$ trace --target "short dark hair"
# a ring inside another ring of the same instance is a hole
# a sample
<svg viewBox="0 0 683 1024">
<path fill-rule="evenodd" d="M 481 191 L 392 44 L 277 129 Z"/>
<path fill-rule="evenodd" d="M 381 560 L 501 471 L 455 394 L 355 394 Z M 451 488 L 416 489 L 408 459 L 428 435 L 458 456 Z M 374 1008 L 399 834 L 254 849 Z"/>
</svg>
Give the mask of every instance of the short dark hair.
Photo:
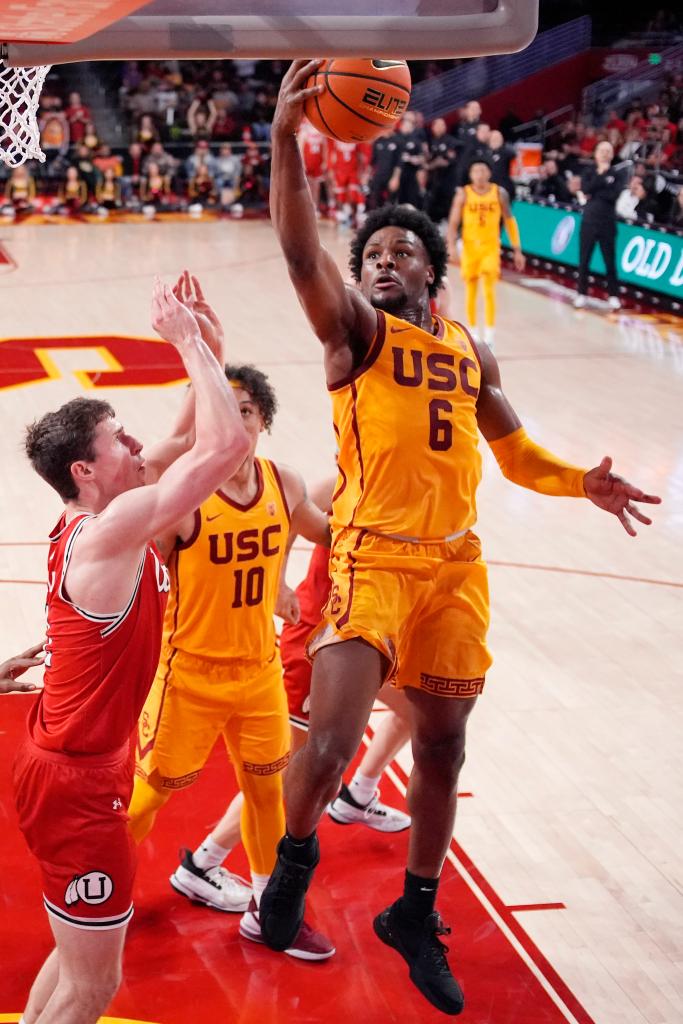
<svg viewBox="0 0 683 1024">
<path fill-rule="evenodd" d="M 434 270 L 434 281 L 428 286 L 429 294 L 432 298 L 436 295 L 447 270 L 447 248 L 436 224 L 423 212 L 404 205 L 386 205 L 369 213 L 363 225 L 356 233 L 351 244 L 349 266 L 355 281 L 360 282 L 364 248 L 371 236 L 376 232 L 387 226 L 396 226 L 411 231 L 419 237 L 425 247 Z"/>
<path fill-rule="evenodd" d="M 95 461 L 94 442 L 97 425 L 104 420 L 115 416 L 114 410 L 108 402 L 95 399 L 77 398 L 63 405 L 56 412 L 49 412 L 26 428 L 25 445 L 26 453 L 35 471 L 58 492 L 64 502 L 78 498 L 79 492 L 71 472 L 71 465 L 78 460 Z"/>
<path fill-rule="evenodd" d="M 278 405 L 274 389 L 270 383 L 266 374 L 250 364 L 241 365 L 227 364 L 225 368 L 226 377 L 231 383 L 235 383 L 248 392 L 256 404 L 263 419 L 266 430 L 270 431 Z"/>
<path fill-rule="evenodd" d="M 469 164 L 467 170 L 468 177 L 473 167 L 478 164 L 482 164 L 488 168 L 492 174 L 492 165 L 490 161 L 483 156 L 473 159 Z"/>
</svg>

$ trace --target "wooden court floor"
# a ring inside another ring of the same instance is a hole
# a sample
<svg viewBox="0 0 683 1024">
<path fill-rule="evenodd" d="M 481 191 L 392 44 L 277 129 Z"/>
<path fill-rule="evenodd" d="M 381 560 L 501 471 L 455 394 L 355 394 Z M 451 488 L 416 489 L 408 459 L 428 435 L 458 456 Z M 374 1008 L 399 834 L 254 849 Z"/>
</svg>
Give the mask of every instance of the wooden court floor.
<svg viewBox="0 0 683 1024">
<path fill-rule="evenodd" d="M 444 875 L 442 910 L 454 928 L 453 961 L 468 996 L 467 1024 L 525 1024 L 562 1021 L 610 1024 L 679 1024 L 683 997 L 683 761 L 681 735 L 683 684 L 683 333 L 677 325 L 629 315 L 574 311 L 561 293 L 505 282 L 500 285 L 497 348 L 505 388 L 532 437 L 564 457 L 589 467 L 610 453 L 617 472 L 664 499 L 651 526 L 631 540 L 616 521 L 583 502 L 535 495 L 506 483 L 487 449 L 479 505 L 479 531 L 490 566 L 493 667 L 471 724 L 457 828 Z M 263 438 L 262 453 L 297 467 L 310 482 L 330 473 L 334 445 L 318 347 L 291 291 L 272 230 L 265 222 L 0 227 L 0 410 L 4 498 L 0 515 L 0 660 L 42 636 L 45 537 L 60 513 L 59 502 L 30 469 L 21 452 L 22 425 L 73 396 L 85 393 L 110 400 L 127 428 L 148 444 L 163 435 L 183 392 L 162 344 L 129 341 L 150 338 L 149 297 L 155 272 L 170 281 L 185 265 L 198 275 L 226 325 L 230 361 L 253 362 L 271 376 L 281 403 L 272 434 Z M 118 1018 L 170 1024 L 208 1019 L 262 1022 L 412 1021 L 442 1019 L 413 993 L 400 963 L 388 960 L 371 935 L 370 919 L 400 882 L 406 841 L 323 825 L 325 859 L 310 901 L 316 920 L 338 940 L 338 956 L 326 965 L 301 966 L 236 939 L 236 922 L 177 901 L 167 883 L 179 845 L 190 841 L 219 815 L 232 784 L 218 753 L 192 797 L 171 807 L 142 853 L 124 988 L 111 1010 Z M 17 1020 L 30 980 L 50 945 L 35 870 L 17 832 L 7 779 L 30 696 L 0 697 L 2 864 L 0 887 L 0 1020 Z M 386 800 L 401 802 L 411 758 L 405 751 L 382 788 Z M 343 266 L 349 237 L 324 224 L 325 240 Z M 291 560 L 291 582 L 299 580 L 307 554 L 302 546 Z M 462 295 L 456 273 L 451 271 L 457 301 Z"/>
</svg>

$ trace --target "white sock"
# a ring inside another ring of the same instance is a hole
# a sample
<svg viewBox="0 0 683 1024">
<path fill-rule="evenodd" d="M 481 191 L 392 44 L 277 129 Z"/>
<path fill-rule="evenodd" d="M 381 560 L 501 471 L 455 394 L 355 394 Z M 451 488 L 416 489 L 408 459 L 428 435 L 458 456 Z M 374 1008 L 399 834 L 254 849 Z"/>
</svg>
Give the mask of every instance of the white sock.
<svg viewBox="0 0 683 1024">
<path fill-rule="evenodd" d="M 484 342 L 490 346 L 493 346 L 494 341 L 495 337 L 495 328 L 492 326 L 486 326 L 484 332 Z"/>
<path fill-rule="evenodd" d="M 230 849 L 221 846 L 214 842 L 209 834 L 196 850 L 192 853 L 193 861 L 197 867 L 204 871 L 222 864 L 229 853 Z"/>
<path fill-rule="evenodd" d="M 372 798 L 377 788 L 379 782 L 380 776 L 374 777 L 366 777 L 357 769 L 349 786 L 350 792 L 354 800 L 362 806 L 366 806 Z"/>
<path fill-rule="evenodd" d="M 270 877 L 269 875 L 264 875 L 258 874 L 252 871 L 251 874 L 253 894 L 257 907 L 260 905 L 261 896 L 266 887 Z"/>
</svg>

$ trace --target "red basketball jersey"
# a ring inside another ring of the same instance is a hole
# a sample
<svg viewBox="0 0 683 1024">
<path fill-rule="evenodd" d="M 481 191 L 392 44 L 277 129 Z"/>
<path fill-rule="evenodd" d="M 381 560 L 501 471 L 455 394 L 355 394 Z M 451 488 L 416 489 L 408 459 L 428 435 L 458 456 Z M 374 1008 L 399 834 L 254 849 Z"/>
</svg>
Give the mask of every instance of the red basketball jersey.
<svg viewBox="0 0 683 1024">
<path fill-rule="evenodd" d="M 327 139 L 319 133 L 312 130 L 307 132 L 303 135 L 302 142 L 302 153 L 307 174 L 317 174 L 321 175 L 324 171 L 327 157 Z"/>
<path fill-rule="evenodd" d="M 329 157 L 329 164 L 336 171 L 350 171 L 354 173 L 359 173 L 362 165 L 363 151 L 360 145 L 354 142 L 349 143 L 336 141 L 330 142 Z"/>
<path fill-rule="evenodd" d="M 300 622 L 308 624 L 313 627 L 319 624 L 323 607 L 327 602 L 329 595 L 331 583 L 329 573 L 330 549 L 320 545 L 316 545 L 313 550 L 306 576 L 296 589 L 296 593 L 300 603 Z"/>
<path fill-rule="evenodd" d="M 91 514 L 82 514 L 66 524 L 64 514 L 50 536 L 48 561 L 47 630 L 44 688 L 29 714 L 28 727 L 33 741 L 43 749 L 73 754 L 101 754 L 120 749 L 130 738 L 153 680 L 159 659 L 163 617 L 169 585 L 168 572 L 154 543 L 146 547 L 140 563 L 132 595 L 123 611 L 115 615 L 93 614 L 77 607 L 69 598 L 63 584 L 75 541 Z"/>
</svg>

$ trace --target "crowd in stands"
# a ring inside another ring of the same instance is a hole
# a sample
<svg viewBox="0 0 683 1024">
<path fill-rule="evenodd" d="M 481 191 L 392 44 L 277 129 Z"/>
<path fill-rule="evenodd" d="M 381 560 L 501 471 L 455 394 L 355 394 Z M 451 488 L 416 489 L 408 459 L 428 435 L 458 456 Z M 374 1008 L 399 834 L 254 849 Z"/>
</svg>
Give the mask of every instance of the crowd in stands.
<svg viewBox="0 0 683 1024">
<path fill-rule="evenodd" d="M 634 99 L 623 111 L 610 111 L 599 124 L 580 117 L 564 124 L 545 148 L 538 174 L 524 179 L 515 174 L 514 117 L 511 111 L 497 129 L 483 120 L 481 104 L 471 100 L 458 113 L 457 120 L 449 127 L 441 117 L 425 127 L 420 114 L 409 110 L 395 131 L 382 136 L 370 147 L 348 146 L 327 142 L 306 127 L 302 132 L 304 158 L 311 187 L 321 212 L 332 212 L 340 221 L 349 222 L 383 202 L 409 203 L 428 212 L 436 221 L 446 220 L 456 188 L 467 184 L 470 165 L 477 159 L 490 164 L 493 182 L 505 188 L 512 198 L 520 194 L 545 202 L 580 206 L 581 172 L 590 165 L 598 142 L 609 140 L 615 152 L 614 164 L 625 186 L 616 208 L 620 218 L 683 229 L 683 76 L 673 75 L 657 101 L 645 105 Z M 317 154 L 321 151 L 328 154 L 323 162 Z"/>
<path fill-rule="evenodd" d="M 64 212 L 120 209 L 175 210 L 197 207 L 213 207 L 242 212 L 245 208 L 265 209 L 268 195 L 270 126 L 284 63 L 238 60 L 194 62 L 127 62 L 121 65 L 117 116 L 127 145 L 113 148 L 101 140 L 95 120 L 77 91 L 67 92 L 59 75 L 52 75 L 42 93 L 39 111 L 40 142 L 46 157 L 45 164 L 32 163 L 9 177 L 4 189 L 6 202 L 18 209 L 30 208 L 38 193 L 51 198 L 47 210 Z"/>
<path fill-rule="evenodd" d="M 625 186 L 616 205 L 617 215 L 623 219 L 667 225 L 677 229 L 683 228 L 681 190 L 683 186 L 683 75 L 673 75 L 656 100 L 646 104 L 635 98 L 621 111 L 611 110 L 600 120 L 577 119 L 562 126 L 558 136 L 546 150 L 538 178 L 533 182 L 530 190 L 533 197 L 563 203 L 572 203 L 580 189 L 579 175 L 598 143 L 605 140 L 611 143 L 615 152 L 614 164 L 623 176 Z"/>
<path fill-rule="evenodd" d="M 126 209 L 151 211 L 214 208 L 240 213 L 246 209 L 267 210 L 269 182 L 271 123 L 285 61 L 236 60 L 232 61 L 129 61 L 116 66 L 117 115 L 125 144 L 113 148 L 101 139 L 96 119 L 77 91 L 69 91 L 58 73 L 52 77 L 41 95 L 39 121 L 46 164 L 30 164 L 13 172 L 5 184 L 5 203 L 17 210 L 30 208 L 40 193 L 49 197 L 48 209 L 63 212 Z M 511 110 L 495 128 L 484 120 L 480 103 L 472 99 L 449 122 L 439 118 L 426 126 L 419 111 L 409 111 L 394 132 L 385 133 L 371 146 L 328 142 L 305 125 L 301 137 L 308 176 L 319 211 L 345 223 L 359 222 L 366 209 L 392 200 L 425 209 L 436 221 L 446 220 L 455 189 L 467 182 L 470 163 L 483 158 L 492 167 L 492 179 L 515 197 L 515 128 L 519 121 Z M 672 75 L 656 101 L 646 104 L 633 100 L 626 108 L 589 119 L 581 116 L 567 123 L 546 143 L 539 174 L 522 183 L 523 193 L 544 202 L 576 203 L 581 170 L 589 161 L 597 143 L 606 139 L 614 145 L 615 163 L 626 169 L 624 189 L 616 210 L 626 219 L 681 227 L 683 164 L 683 75 Z M 427 78 L 442 67 L 436 62 L 422 62 L 418 72 Z"/>
</svg>

